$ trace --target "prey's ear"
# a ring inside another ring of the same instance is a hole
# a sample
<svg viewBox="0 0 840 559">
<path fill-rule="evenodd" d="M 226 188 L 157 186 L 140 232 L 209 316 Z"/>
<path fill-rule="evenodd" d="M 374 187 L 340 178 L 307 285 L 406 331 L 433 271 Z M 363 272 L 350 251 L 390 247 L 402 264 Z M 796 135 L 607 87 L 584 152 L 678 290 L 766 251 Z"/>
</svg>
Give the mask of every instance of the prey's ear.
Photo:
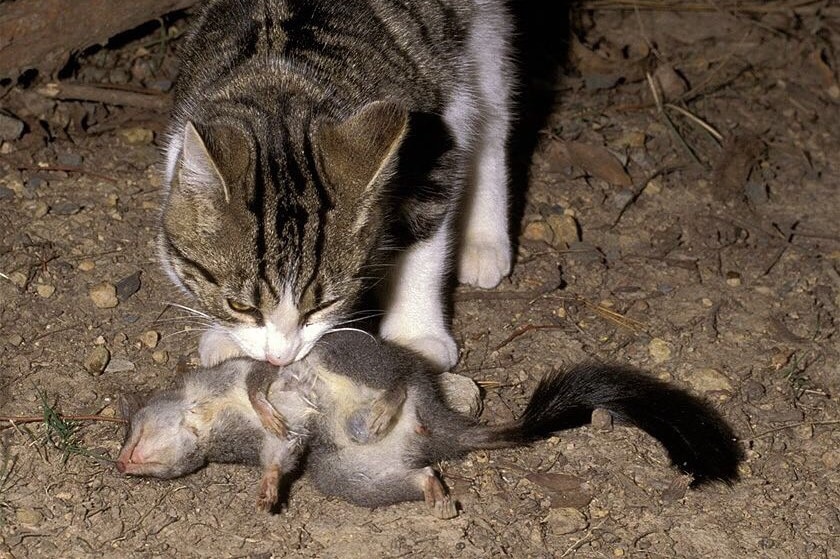
<svg viewBox="0 0 840 559">
<path fill-rule="evenodd" d="M 340 187 L 341 191 L 354 193 L 358 200 L 375 182 L 393 159 L 406 133 L 408 125 L 408 116 L 407 111 L 395 103 L 386 101 L 377 101 L 368 104 L 349 118 L 339 123 L 323 123 L 316 131 L 315 140 L 321 155 L 322 171 L 331 185 Z"/>
<path fill-rule="evenodd" d="M 140 393 L 133 392 L 118 395 L 118 402 L 117 402 L 120 415 L 122 418 L 130 422 L 133 416 L 143 407 L 144 407 L 147 400 L 146 396 Z"/>
<path fill-rule="evenodd" d="M 181 190 L 198 193 L 205 197 L 209 194 L 217 193 L 228 204 L 231 198 L 231 185 L 241 180 L 247 171 L 250 163 L 250 152 L 248 139 L 245 134 L 229 125 L 218 125 L 202 126 L 201 130 L 191 122 L 187 122 L 184 129 L 181 154 L 178 165 L 178 186 Z"/>
</svg>

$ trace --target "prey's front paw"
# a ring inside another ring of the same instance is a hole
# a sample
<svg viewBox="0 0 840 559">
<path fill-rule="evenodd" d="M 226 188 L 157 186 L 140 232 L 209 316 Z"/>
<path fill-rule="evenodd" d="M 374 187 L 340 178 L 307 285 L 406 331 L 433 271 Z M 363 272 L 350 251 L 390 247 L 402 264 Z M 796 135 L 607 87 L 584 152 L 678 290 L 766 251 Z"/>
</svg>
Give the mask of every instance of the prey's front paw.
<svg viewBox="0 0 840 559">
<path fill-rule="evenodd" d="M 200 341 L 198 350 L 202 367 L 212 367 L 230 358 L 246 356 L 239 346 L 223 329 L 214 328 L 205 332 L 202 336 Z"/>
<path fill-rule="evenodd" d="M 491 234 L 476 236 L 466 238 L 462 246 L 458 264 L 458 279 L 460 283 L 487 289 L 497 286 L 509 273 L 511 268 L 511 251 L 510 242 L 507 236 L 495 237 Z"/>
</svg>

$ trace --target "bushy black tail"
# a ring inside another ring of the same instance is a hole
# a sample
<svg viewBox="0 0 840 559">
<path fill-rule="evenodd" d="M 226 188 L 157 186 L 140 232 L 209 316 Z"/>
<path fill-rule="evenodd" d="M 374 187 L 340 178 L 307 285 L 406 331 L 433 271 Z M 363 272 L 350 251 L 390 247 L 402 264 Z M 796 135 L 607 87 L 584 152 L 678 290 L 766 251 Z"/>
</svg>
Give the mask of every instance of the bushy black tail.
<svg viewBox="0 0 840 559">
<path fill-rule="evenodd" d="M 734 433 L 711 407 L 687 393 L 629 368 L 595 365 L 580 365 L 566 372 L 556 371 L 541 380 L 521 417 L 515 423 L 482 432 L 477 428 L 473 433 L 472 444 L 486 448 L 530 443 L 547 438 L 559 431 L 589 423 L 592 411 L 597 408 L 607 409 L 616 419 L 635 425 L 661 442 L 675 466 L 694 477 L 694 485 L 715 480 L 730 482 L 737 478 L 737 468 L 741 455 Z"/>
</svg>

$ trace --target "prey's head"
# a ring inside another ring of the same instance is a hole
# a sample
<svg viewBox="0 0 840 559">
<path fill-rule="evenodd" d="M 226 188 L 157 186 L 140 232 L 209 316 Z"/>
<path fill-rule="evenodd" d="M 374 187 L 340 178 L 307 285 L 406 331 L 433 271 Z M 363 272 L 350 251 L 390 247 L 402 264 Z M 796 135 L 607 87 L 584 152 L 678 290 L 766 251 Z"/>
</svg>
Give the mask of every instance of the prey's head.
<svg viewBox="0 0 840 559">
<path fill-rule="evenodd" d="M 202 441 L 206 420 L 201 418 L 195 402 L 189 402 L 176 391 L 159 393 L 145 402 L 133 396 L 122 396 L 120 403 L 122 415 L 129 423 L 124 443 L 116 462 L 117 468 L 122 474 L 163 478 L 175 478 L 197 470 L 206 463 L 206 452 L 203 448 Z"/>
<path fill-rule="evenodd" d="M 162 263 L 174 282 L 197 299 L 201 307 L 252 358 L 283 366 L 304 357 L 323 334 L 345 321 L 364 288 L 364 269 L 381 240 L 384 215 L 383 187 L 394 166 L 395 155 L 407 130 L 407 113 L 392 103 L 374 101 L 342 121 L 314 116 L 311 109 L 288 100 L 283 117 L 257 114 L 234 103 L 200 122 L 188 122 L 173 134 L 168 151 L 169 190 L 162 217 L 159 246 Z"/>
</svg>

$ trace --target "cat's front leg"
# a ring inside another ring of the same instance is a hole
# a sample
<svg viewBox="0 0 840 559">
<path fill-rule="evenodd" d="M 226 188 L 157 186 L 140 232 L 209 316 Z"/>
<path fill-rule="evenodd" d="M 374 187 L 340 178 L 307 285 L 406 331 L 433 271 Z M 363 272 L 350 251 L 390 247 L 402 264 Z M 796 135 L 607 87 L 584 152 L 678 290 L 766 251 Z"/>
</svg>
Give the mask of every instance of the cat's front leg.
<svg viewBox="0 0 840 559">
<path fill-rule="evenodd" d="M 448 217 L 432 237 L 411 246 L 399 257 L 396 266 L 392 293 L 380 331 L 382 337 L 409 348 L 421 354 L 442 370 L 447 370 L 456 364 L 458 359 L 458 348 L 448 329 L 444 316 L 443 290 L 449 259 L 451 230 Z"/>
<path fill-rule="evenodd" d="M 247 356 L 240 347 L 223 329 L 216 327 L 209 330 L 205 331 L 200 340 L 198 350 L 202 367 L 212 367 L 230 358 Z"/>
</svg>

